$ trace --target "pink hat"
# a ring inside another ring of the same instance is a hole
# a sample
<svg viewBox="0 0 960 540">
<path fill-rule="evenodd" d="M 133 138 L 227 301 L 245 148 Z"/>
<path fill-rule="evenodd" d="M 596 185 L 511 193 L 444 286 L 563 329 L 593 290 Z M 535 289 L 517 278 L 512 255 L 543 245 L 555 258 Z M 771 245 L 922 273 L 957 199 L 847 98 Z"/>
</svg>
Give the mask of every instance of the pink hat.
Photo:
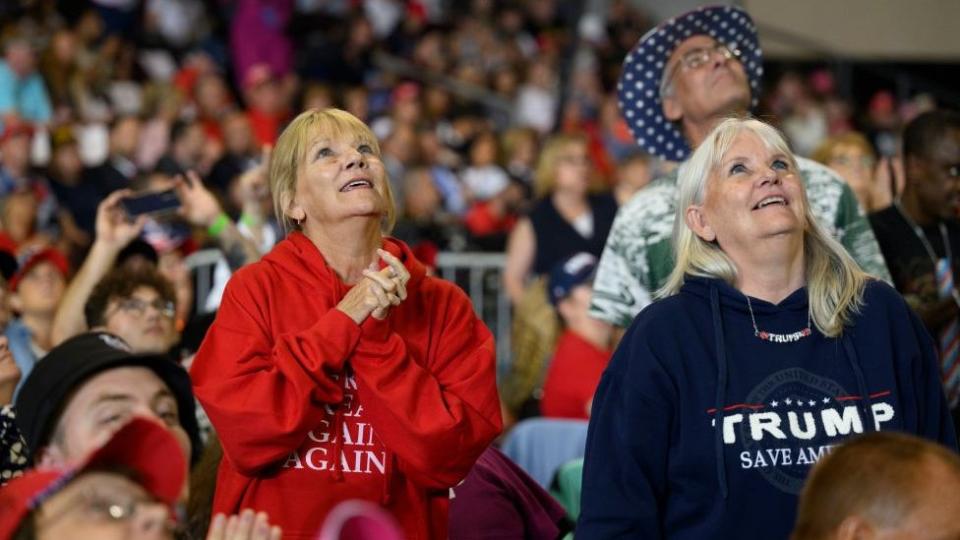
<svg viewBox="0 0 960 540">
<path fill-rule="evenodd" d="M 332 509 L 325 520 L 317 540 L 403 540 L 403 535 L 394 518 L 378 506 L 367 501 L 359 500 L 349 500 L 341 503 Z"/>
</svg>

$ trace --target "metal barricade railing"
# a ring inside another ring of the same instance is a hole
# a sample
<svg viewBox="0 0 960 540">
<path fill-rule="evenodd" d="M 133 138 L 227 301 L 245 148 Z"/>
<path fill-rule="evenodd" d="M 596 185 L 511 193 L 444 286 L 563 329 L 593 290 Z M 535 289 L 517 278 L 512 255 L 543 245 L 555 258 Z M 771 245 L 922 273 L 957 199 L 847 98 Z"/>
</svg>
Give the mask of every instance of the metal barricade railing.
<svg viewBox="0 0 960 540">
<path fill-rule="evenodd" d="M 511 356 L 511 307 L 502 285 L 502 276 L 505 263 L 505 255 L 501 253 L 490 253 L 468 252 L 464 253 L 442 252 L 438 254 L 436 264 L 439 277 L 455 283 L 468 293 L 477 315 L 487 324 L 494 336 L 496 345 L 498 374 L 502 375 L 509 364 Z"/>
<path fill-rule="evenodd" d="M 213 274 L 217 262 L 223 258 L 222 252 L 218 249 L 214 248 L 209 248 L 196 251 L 185 258 L 184 263 L 195 279 L 194 296 L 195 309 L 197 314 L 203 314 L 212 310 L 207 309 L 206 301 L 213 286 Z"/>
</svg>

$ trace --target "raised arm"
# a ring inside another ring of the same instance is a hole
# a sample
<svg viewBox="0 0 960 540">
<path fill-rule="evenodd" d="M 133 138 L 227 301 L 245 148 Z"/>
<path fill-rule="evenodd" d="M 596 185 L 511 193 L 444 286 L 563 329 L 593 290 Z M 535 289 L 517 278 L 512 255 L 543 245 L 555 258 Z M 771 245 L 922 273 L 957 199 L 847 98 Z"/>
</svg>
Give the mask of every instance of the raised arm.
<svg viewBox="0 0 960 540">
<path fill-rule="evenodd" d="M 231 269 L 235 270 L 260 258 L 259 250 L 253 241 L 242 235 L 235 224 L 224 211 L 214 195 L 206 189 L 198 175 L 194 171 L 189 171 L 186 178 L 178 177 L 175 186 L 176 191 L 182 203 L 181 213 L 191 224 L 206 228 L 223 252 Z"/>
<path fill-rule="evenodd" d="M 260 162 L 254 167 L 240 174 L 234 181 L 231 196 L 241 201 L 242 209 L 238 228 L 243 235 L 251 240 L 256 247 L 263 253 L 267 253 L 274 243 L 270 240 L 275 236 L 266 232 L 271 228 L 268 222 L 269 213 L 265 208 L 265 202 L 270 202 L 268 175 L 268 166 L 270 161 L 271 149 L 270 145 L 264 145 L 261 152 Z"/>
<path fill-rule="evenodd" d="M 95 224 L 96 238 L 87 257 L 65 291 L 54 318 L 51 332 L 52 342 L 54 346 L 88 329 L 84 315 L 84 306 L 95 286 L 112 268 L 120 251 L 139 235 L 146 221 L 143 216 L 132 222 L 128 221 L 120 205 L 120 200 L 133 194 L 130 190 L 120 190 L 112 193 L 103 200 L 98 207 Z"/>
</svg>

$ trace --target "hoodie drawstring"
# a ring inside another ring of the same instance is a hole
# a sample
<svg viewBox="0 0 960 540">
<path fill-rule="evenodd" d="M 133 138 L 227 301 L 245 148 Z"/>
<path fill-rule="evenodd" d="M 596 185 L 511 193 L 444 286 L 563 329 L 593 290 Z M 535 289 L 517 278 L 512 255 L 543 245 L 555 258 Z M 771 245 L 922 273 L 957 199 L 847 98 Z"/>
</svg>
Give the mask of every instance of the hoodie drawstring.
<svg viewBox="0 0 960 540">
<path fill-rule="evenodd" d="M 728 491 L 725 467 L 725 456 L 723 444 L 723 411 L 727 381 L 727 364 L 725 350 L 725 343 L 719 301 L 719 293 L 716 287 L 711 284 L 710 295 L 717 359 L 717 391 L 715 401 L 714 421 L 715 433 L 715 449 L 717 456 L 716 464 L 718 480 L 722 498 L 727 499 Z"/>
<path fill-rule="evenodd" d="M 381 504 L 386 505 L 390 504 L 392 500 L 391 493 L 391 488 L 393 473 L 393 464 L 394 456 L 392 452 L 387 451 L 383 489 L 381 496 Z"/>
<path fill-rule="evenodd" d="M 343 406 L 336 408 L 334 420 L 334 432 L 336 436 L 333 453 L 335 466 L 331 468 L 334 480 L 340 482 L 344 482 L 344 474 L 342 470 L 343 462 L 343 458 L 342 454 L 343 448 L 343 435 L 342 431 L 343 421 Z"/>
<path fill-rule="evenodd" d="M 333 427 L 334 439 L 333 459 L 335 466 L 331 467 L 332 474 L 335 481 L 340 482 L 344 482 L 344 474 L 342 470 L 343 462 L 342 454 L 343 448 L 343 443 L 344 405 L 341 403 L 336 406 L 335 410 Z M 344 394 L 346 393 L 348 376 L 349 376 L 349 364 L 346 364 L 344 371 L 340 373 L 341 381 L 341 389 Z"/>
<path fill-rule="evenodd" d="M 343 426 L 345 422 L 344 407 L 342 403 L 336 406 L 334 415 L 333 430 L 335 437 L 333 452 L 335 466 L 330 468 L 335 482 L 343 482 L 345 479 L 343 471 L 343 459 L 342 455 L 344 442 Z M 394 471 L 393 460 L 395 459 L 393 453 L 387 450 L 384 468 L 384 479 L 381 496 L 381 504 L 388 505 L 392 500 L 391 488 Z M 348 378 L 352 371 L 348 363 L 341 374 L 342 390 L 346 392 Z"/>
<path fill-rule="evenodd" d="M 847 360 L 850 364 L 856 379 L 858 392 L 861 397 L 857 406 L 860 407 L 860 412 L 864 422 L 864 432 L 870 432 L 876 431 L 872 411 L 872 399 L 869 394 L 865 379 L 859 360 L 852 342 L 848 335 L 844 334 L 841 338 Z"/>
<path fill-rule="evenodd" d="M 710 284 L 710 302 L 712 314 L 717 363 L 717 385 L 713 417 L 715 432 L 716 471 L 722 499 L 728 499 L 728 488 L 726 476 L 723 436 L 723 419 L 728 372 L 722 316 L 720 308 L 719 292 L 715 284 Z M 861 416 L 864 420 L 864 431 L 869 432 L 876 431 L 872 409 L 872 399 L 868 391 L 864 374 L 851 339 L 847 333 L 840 338 L 846 358 L 854 374 L 856 380 L 858 393 L 861 397 L 858 404 Z"/>
</svg>

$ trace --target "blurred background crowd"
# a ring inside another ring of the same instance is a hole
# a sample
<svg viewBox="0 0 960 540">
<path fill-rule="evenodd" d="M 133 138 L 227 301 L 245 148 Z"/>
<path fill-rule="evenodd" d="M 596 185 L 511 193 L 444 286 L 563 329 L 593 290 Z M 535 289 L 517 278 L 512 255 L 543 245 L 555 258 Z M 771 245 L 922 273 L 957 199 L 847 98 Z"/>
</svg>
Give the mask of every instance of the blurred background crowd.
<svg viewBox="0 0 960 540">
<path fill-rule="evenodd" d="M 195 170 L 214 210 L 193 212 L 195 219 L 150 219 L 128 252 L 145 252 L 176 290 L 178 331 L 187 331 L 182 356 L 195 349 L 210 318 L 194 319 L 215 309 L 229 271 L 258 255 L 249 251 L 215 267 L 212 287 L 199 287 L 188 256 L 204 247 L 222 247 L 209 232 L 209 222 L 221 207 L 262 255 L 283 236 L 272 213 L 261 162 L 287 121 L 307 108 L 340 107 L 369 123 L 380 140 L 398 206 L 399 221 L 393 232 L 431 267 L 441 252 L 506 252 L 511 231 L 516 239 L 507 256 L 503 292 L 513 305 L 521 300 L 529 275 L 547 275 L 555 263 L 581 250 L 599 256 L 610 223 L 600 219 L 593 245 L 560 247 L 546 256 L 534 256 L 554 241 L 522 219 L 539 200 L 554 197 L 609 215 L 647 183 L 676 165 L 644 153 L 634 142 L 617 106 L 616 83 L 624 56 L 657 20 L 633 1 L 561 2 L 554 0 L 445 2 L 441 0 L 95 0 L 73 1 L 35 0 L 0 2 L 2 55 L 0 70 L 0 248 L 15 259 L 7 276 L 41 250 L 53 247 L 63 260 L 40 296 L 42 317 L 26 317 L 37 354 L 55 345 L 50 326 L 61 295 L 95 242 L 98 205 L 114 190 L 154 191 L 172 188 L 176 176 Z M 828 164 L 849 182 L 866 212 L 886 208 L 903 184 L 896 155 L 900 130 L 913 117 L 957 97 L 933 83 L 924 85 L 924 66 L 895 71 L 828 58 L 820 61 L 766 61 L 761 104 L 754 114 L 782 128 L 796 153 Z M 11 313 L 24 318 L 23 306 Z"/>
<path fill-rule="evenodd" d="M 5 283 L 0 292 L 0 319 L 13 352 L 36 359 L 64 340 L 96 324 L 87 300 L 101 294 L 100 316 L 115 298 L 134 299 L 120 307 L 137 317 L 170 315 L 170 326 L 158 326 L 156 342 L 132 346 L 139 351 L 170 349 L 186 363 L 201 342 L 230 272 L 268 252 L 284 235 L 274 214 L 264 172 L 270 149 L 287 122 L 306 108 L 344 108 L 368 124 L 379 138 L 399 212 L 393 235 L 409 244 L 420 259 L 439 273 L 441 253 L 504 253 L 502 295 L 510 305 L 521 302 L 530 275 L 548 276 L 557 263 L 582 250 L 598 257 L 617 206 L 676 165 L 644 153 L 635 143 L 618 109 L 616 84 L 625 55 L 659 19 L 633 2 L 382 0 L 6 0 L 0 2 L 0 252 Z M 897 152 L 902 126 L 921 113 L 941 106 L 958 107 L 957 95 L 923 83 L 924 69 L 905 66 L 897 74 L 829 59 L 814 62 L 766 61 L 762 99 L 755 115 L 782 128 L 795 152 L 831 166 L 848 182 L 866 212 L 887 208 L 903 186 Z M 561 232 L 532 228 L 528 216 L 548 197 L 560 208 L 588 204 L 594 209 L 590 246 L 555 245 Z M 111 217 L 116 190 L 159 191 L 176 190 L 184 206 L 178 216 L 149 218 L 131 230 Z M 580 297 L 572 291 L 587 282 L 594 263 L 586 262 L 553 276 L 547 298 L 567 325 L 595 333 L 586 317 L 589 289 Z M 508 416 L 533 414 L 523 404 L 546 377 L 544 366 L 536 365 L 530 386 L 504 396 Z M 557 416 L 586 418 L 589 411 L 544 403 Z M 209 260 L 190 259 L 208 247 L 220 253 Z M 500 377 L 522 376 L 501 365 Z M 18 362 L 22 378 L 32 362 Z M 128 271 L 104 286 L 101 279 Z"/>
<path fill-rule="evenodd" d="M 255 166 L 291 115 L 307 108 L 337 106 L 370 123 L 382 141 L 390 177 L 403 212 L 395 235 L 417 246 L 428 263 L 437 251 L 504 251 L 506 235 L 530 202 L 556 189 L 540 151 L 552 136 L 565 133 L 582 137 L 589 159 L 583 177 L 593 191 L 611 190 L 620 203 L 666 166 L 639 152 L 618 112 L 614 89 L 623 57 L 654 21 L 630 2 L 617 0 L 599 10 L 587 11 L 582 4 L 542 0 L 522 2 L 360 1 L 156 0 L 59 2 L 41 1 L 3 3 L 4 58 L 0 67 L 0 107 L 3 115 L 0 172 L 5 247 L 15 252 L 40 242 L 55 245 L 76 264 L 92 243 L 96 205 L 108 192 L 121 187 L 140 187 L 194 169 L 234 218 L 239 218 L 248 200 L 267 195 L 236 182 L 242 172 Z M 830 65 L 768 63 L 763 102 L 756 114 L 782 126 L 798 155 L 812 156 L 833 166 L 851 183 L 867 210 L 886 207 L 895 188 L 889 168 L 877 160 L 895 153 L 898 129 L 913 116 L 936 105 L 934 94 L 898 95 L 894 80 L 879 79 L 875 89 L 840 89 Z M 170 250 L 179 239 L 161 245 Z"/>
<path fill-rule="evenodd" d="M 585 201 L 592 193 L 607 193 L 617 205 L 674 165 L 645 154 L 634 143 L 618 109 L 615 86 L 624 56 L 656 20 L 631 2 L 588 3 L 529 0 L 525 2 L 413 0 L 319 1 L 303 0 L 38 0 L 0 3 L 3 56 L 0 67 L 0 247 L 21 264 L 44 247 L 64 256 L 59 277 L 40 295 L 52 317 L 61 293 L 95 242 L 97 207 L 115 189 L 162 190 L 188 170 L 197 172 L 205 188 L 263 254 L 281 237 L 259 165 L 286 122 L 307 108 L 340 107 L 370 124 L 380 140 L 401 217 L 393 233 L 432 267 L 439 252 L 506 252 L 508 234 L 537 200 L 556 195 Z M 927 91 L 922 83 L 903 88 L 921 69 L 889 78 L 830 59 L 826 62 L 767 61 L 763 97 L 756 115 L 783 128 L 795 152 L 830 165 L 849 183 L 867 212 L 887 207 L 901 183 L 896 156 L 900 127 L 917 115 L 957 96 Z M 217 295 L 197 301 L 184 258 L 202 247 L 216 245 L 202 220 L 150 220 L 133 249 L 146 250 L 178 293 L 177 325 L 182 331 L 196 312 L 216 309 Z M 520 300 L 527 275 L 548 273 L 551 267 L 532 268 L 537 237 L 523 233 L 508 258 L 504 292 L 513 303 Z M 41 353 L 54 343 L 33 323 L 33 344 Z M 569 175 L 558 172 L 572 151 L 579 160 Z M 606 232 L 600 231 L 592 250 L 598 256 Z M 221 286 L 233 264 L 219 267 Z"/>
</svg>

